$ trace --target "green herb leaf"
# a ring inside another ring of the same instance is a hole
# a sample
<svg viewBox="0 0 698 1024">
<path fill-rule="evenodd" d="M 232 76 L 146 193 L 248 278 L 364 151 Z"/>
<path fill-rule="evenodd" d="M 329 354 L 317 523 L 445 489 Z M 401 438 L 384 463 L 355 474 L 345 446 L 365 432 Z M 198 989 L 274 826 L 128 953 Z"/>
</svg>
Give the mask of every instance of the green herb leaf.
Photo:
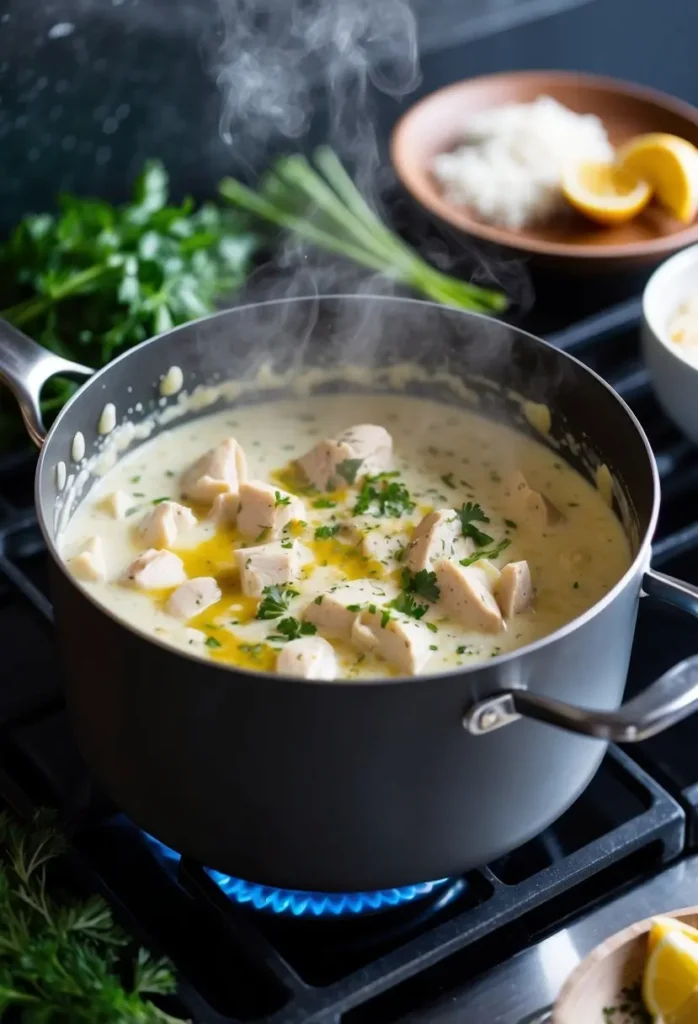
<svg viewBox="0 0 698 1024">
<path fill-rule="evenodd" d="M 510 545 L 511 541 L 508 539 L 504 539 L 490 549 L 481 549 L 477 550 L 467 557 L 460 560 L 460 564 L 465 567 L 469 566 L 482 559 L 495 559 Z"/>
<path fill-rule="evenodd" d="M 421 618 L 428 610 L 428 606 L 420 604 L 416 601 L 412 594 L 402 592 L 399 596 L 389 603 L 389 606 L 402 613 L 417 620 Z"/>
<path fill-rule="evenodd" d="M 164 502 L 172 500 L 169 496 L 163 496 L 153 499 L 151 503 L 154 505 L 158 505 Z"/>
<path fill-rule="evenodd" d="M 298 639 L 303 636 L 308 635 L 314 635 L 317 631 L 316 626 L 309 622 L 300 622 L 296 619 L 292 617 L 288 617 L 281 620 L 276 627 L 277 633 L 269 638 L 270 639 L 282 642 Z"/>
<path fill-rule="evenodd" d="M 312 502 L 312 508 L 322 509 L 333 508 L 337 506 L 337 502 L 330 499 L 324 498 L 320 498 Z"/>
<path fill-rule="evenodd" d="M 468 502 L 462 505 L 456 512 L 461 524 L 462 532 L 463 536 L 472 539 L 477 546 L 481 548 L 493 542 L 493 538 L 480 530 L 473 524 L 476 522 L 482 522 L 487 523 L 491 520 L 485 514 L 480 505 L 476 503 Z"/>
<path fill-rule="evenodd" d="M 350 485 L 355 482 L 358 472 L 364 460 L 362 459 L 346 459 L 337 465 L 336 470 L 339 475 Z"/>
<path fill-rule="evenodd" d="M 410 512 L 416 507 L 405 486 L 402 482 L 392 479 L 395 475 L 391 473 L 366 477 L 355 505 L 352 511 L 354 515 L 369 514 L 377 518 L 381 517 L 398 518 Z"/>
<path fill-rule="evenodd" d="M 284 506 L 289 505 L 291 501 L 291 495 L 282 496 L 280 491 L 276 490 L 275 493 L 275 507 Z"/>
<path fill-rule="evenodd" d="M 264 588 L 262 592 L 264 596 L 258 608 L 256 615 L 256 619 L 267 620 L 278 618 L 285 614 L 288 610 L 290 598 L 298 595 L 298 591 L 288 585 L 272 585 Z"/>
<path fill-rule="evenodd" d="M 436 574 L 425 569 L 413 574 L 407 569 L 402 569 L 402 587 L 406 594 L 417 594 L 431 601 L 437 601 L 440 595 L 440 591 L 437 582 Z"/>
<path fill-rule="evenodd" d="M 222 646 L 221 642 L 216 638 L 212 636 L 208 636 L 205 641 L 205 645 L 210 648 L 214 649 Z"/>
<path fill-rule="evenodd" d="M 442 475 L 440 479 L 441 479 L 444 484 L 451 489 L 455 489 L 456 485 L 453 472 Z"/>
<path fill-rule="evenodd" d="M 335 536 L 339 531 L 342 526 L 338 523 L 331 525 L 327 525 L 316 528 L 314 535 L 315 539 L 328 539 Z"/>
</svg>

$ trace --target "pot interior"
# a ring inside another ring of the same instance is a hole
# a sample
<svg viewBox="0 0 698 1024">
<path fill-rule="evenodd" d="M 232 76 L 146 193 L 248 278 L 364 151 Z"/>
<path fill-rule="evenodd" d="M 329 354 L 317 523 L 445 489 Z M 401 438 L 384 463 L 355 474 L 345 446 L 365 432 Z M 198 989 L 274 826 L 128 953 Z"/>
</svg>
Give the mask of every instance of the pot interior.
<svg viewBox="0 0 698 1024">
<path fill-rule="evenodd" d="M 536 437 L 589 479 L 607 486 L 635 553 L 654 524 L 657 497 L 656 470 L 644 433 L 630 411 L 608 385 L 577 361 L 516 328 L 485 317 L 412 300 L 362 296 L 288 299 L 240 307 L 173 330 L 128 352 L 90 380 L 63 411 L 51 431 L 40 460 L 37 493 L 40 521 L 55 556 L 57 534 L 94 482 L 106 456 L 124 453 L 169 427 L 228 406 L 261 401 L 268 403 L 290 394 L 359 390 L 413 394 L 468 408 Z M 184 380 L 184 391 L 168 399 L 160 396 L 159 382 L 171 366 L 180 366 Z M 105 437 L 98 432 L 98 424 L 106 402 L 115 404 L 117 429 Z M 71 458 L 73 438 L 79 430 L 85 438 L 86 457 L 77 465 Z"/>
</svg>

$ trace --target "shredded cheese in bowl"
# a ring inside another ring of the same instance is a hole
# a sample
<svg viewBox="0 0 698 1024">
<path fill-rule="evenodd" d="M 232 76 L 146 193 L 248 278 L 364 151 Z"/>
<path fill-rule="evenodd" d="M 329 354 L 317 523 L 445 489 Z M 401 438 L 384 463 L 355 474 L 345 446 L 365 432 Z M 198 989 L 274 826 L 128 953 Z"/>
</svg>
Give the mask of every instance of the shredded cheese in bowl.
<svg viewBox="0 0 698 1024">
<path fill-rule="evenodd" d="M 462 143 L 453 152 L 441 154 L 434 159 L 432 169 L 447 201 L 467 206 L 484 221 L 514 230 L 544 222 L 565 213 L 566 205 L 560 188 L 563 169 L 569 163 L 576 163 L 613 160 L 614 152 L 601 120 L 596 115 L 575 113 L 550 97 L 540 96 L 532 103 L 506 105 L 474 114 L 467 123 Z"/>
</svg>

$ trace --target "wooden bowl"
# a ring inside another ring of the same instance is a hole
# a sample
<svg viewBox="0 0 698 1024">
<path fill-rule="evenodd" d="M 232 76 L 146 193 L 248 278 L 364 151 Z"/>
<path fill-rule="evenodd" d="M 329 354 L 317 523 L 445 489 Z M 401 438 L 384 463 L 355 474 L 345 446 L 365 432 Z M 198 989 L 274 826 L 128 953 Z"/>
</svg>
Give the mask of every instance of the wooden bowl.
<svg viewBox="0 0 698 1024">
<path fill-rule="evenodd" d="M 595 948 L 579 965 L 564 985 L 553 1010 L 551 1024 L 606 1024 L 608 1017 L 603 1014 L 604 1007 L 621 1006 L 624 1002 L 622 990 L 636 986 L 642 977 L 647 955 L 647 939 L 651 924 L 650 918 L 634 924 L 615 934 Z M 698 927 L 698 907 L 694 906 L 668 913 L 664 916 L 676 917 L 694 927 Z M 630 1024 L 639 1018 L 618 1011 L 613 1017 L 613 1024 Z"/>
<path fill-rule="evenodd" d="M 663 257 L 698 240 L 698 223 L 684 225 L 652 203 L 637 218 L 617 227 L 599 227 L 576 213 L 548 224 L 520 230 L 511 230 L 484 223 L 466 208 L 445 200 L 430 170 L 434 156 L 457 147 L 470 114 L 509 103 L 525 103 L 547 94 L 575 112 L 597 114 L 603 121 L 612 143 L 617 145 L 640 133 L 665 132 L 678 135 L 698 146 L 698 110 L 685 103 L 643 87 L 606 78 L 573 72 L 532 71 L 496 74 L 462 81 L 428 95 L 404 114 L 393 129 L 390 152 L 397 176 L 416 200 L 444 222 L 473 237 L 534 257 L 537 261 L 558 264 L 558 269 L 633 270 L 658 263 Z"/>
</svg>

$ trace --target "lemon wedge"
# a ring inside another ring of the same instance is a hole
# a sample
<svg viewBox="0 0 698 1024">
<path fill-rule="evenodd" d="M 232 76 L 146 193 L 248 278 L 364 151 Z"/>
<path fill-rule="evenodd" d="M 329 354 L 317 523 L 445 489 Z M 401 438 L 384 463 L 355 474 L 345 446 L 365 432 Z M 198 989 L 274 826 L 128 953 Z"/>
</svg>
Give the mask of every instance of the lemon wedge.
<svg viewBox="0 0 698 1024">
<path fill-rule="evenodd" d="M 698 930 L 676 918 L 665 916 L 657 916 L 652 919 L 651 927 L 648 936 L 648 942 L 647 951 L 649 956 L 664 936 L 670 932 L 679 932 L 685 935 L 694 941 L 698 943 Z"/>
<path fill-rule="evenodd" d="M 617 154 L 617 164 L 619 168 L 648 182 L 658 202 L 684 223 L 690 223 L 694 218 L 698 209 L 698 149 L 688 141 L 677 136 L 661 133 L 651 133 L 636 137 L 620 148 Z"/>
<path fill-rule="evenodd" d="M 698 990 L 698 945 L 679 930 L 670 930 L 660 940 L 647 960 L 643 981 L 642 994 L 646 1009 L 655 1016 L 660 1016 L 665 1020 L 681 1011 Z"/>
<path fill-rule="evenodd" d="M 590 219 L 601 224 L 610 225 L 623 223 L 635 217 L 648 203 L 652 195 L 652 190 L 649 184 L 630 171 L 621 169 L 610 163 L 585 162 L 570 167 L 563 173 L 561 187 L 564 195 L 570 204 Z"/>
</svg>

